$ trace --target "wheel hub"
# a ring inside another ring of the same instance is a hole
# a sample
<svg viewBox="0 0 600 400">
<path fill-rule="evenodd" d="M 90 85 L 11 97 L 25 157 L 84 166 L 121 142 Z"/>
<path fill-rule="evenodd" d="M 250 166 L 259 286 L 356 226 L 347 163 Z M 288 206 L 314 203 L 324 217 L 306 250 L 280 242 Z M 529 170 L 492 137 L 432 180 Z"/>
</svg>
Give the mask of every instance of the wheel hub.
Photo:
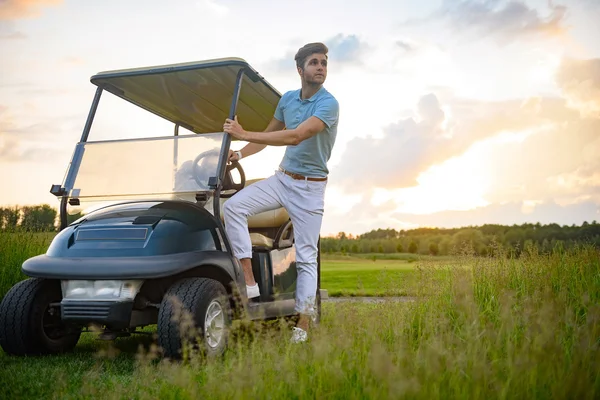
<svg viewBox="0 0 600 400">
<path fill-rule="evenodd" d="M 205 336 L 207 343 L 211 348 L 215 348 L 219 346 L 224 334 L 225 318 L 222 306 L 217 300 L 213 300 L 209 305 L 206 313 L 205 322 Z"/>
</svg>

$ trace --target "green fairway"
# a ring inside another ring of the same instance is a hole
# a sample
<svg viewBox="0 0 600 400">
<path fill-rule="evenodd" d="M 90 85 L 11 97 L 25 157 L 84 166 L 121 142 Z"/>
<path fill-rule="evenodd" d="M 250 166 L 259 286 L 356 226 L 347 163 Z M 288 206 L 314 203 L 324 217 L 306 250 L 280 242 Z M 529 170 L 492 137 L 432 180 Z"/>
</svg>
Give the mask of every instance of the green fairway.
<svg viewBox="0 0 600 400">
<path fill-rule="evenodd" d="M 414 283 L 416 264 L 401 260 L 380 260 L 375 262 L 361 259 L 351 260 L 335 260 L 330 259 L 322 261 L 321 272 L 321 287 L 327 290 L 330 296 L 397 296 L 414 294 L 409 292 Z"/>
</svg>

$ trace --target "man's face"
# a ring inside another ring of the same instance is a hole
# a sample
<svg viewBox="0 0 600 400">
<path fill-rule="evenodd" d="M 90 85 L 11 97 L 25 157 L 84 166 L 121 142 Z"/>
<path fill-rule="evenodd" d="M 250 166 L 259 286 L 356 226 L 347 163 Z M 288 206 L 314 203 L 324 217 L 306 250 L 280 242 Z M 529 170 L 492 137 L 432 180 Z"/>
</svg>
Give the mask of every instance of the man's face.
<svg viewBox="0 0 600 400">
<path fill-rule="evenodd" d="M 317 53 L 311 55 L 305 60 L 304 65 L 304 70 L 300 69 L 299 70 L 300 75 L 303 77 L 305 82 L 309 84 L 323 84 L 327 76 L 327 56 L 323 54 L 315 54 Z"/>
</svg>

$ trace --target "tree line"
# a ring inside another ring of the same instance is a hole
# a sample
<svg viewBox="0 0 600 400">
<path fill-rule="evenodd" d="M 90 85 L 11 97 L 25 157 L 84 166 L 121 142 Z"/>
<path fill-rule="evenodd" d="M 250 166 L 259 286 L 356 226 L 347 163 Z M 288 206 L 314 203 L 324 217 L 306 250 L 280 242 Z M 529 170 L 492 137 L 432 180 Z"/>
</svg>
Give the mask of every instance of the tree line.
<svg viewBox="0 0 600 400">
<path fill-rule="evenodd" d="M 333 237 L 322 237 L 321 242 L 321 251 L 328 253 L 364 254 L 369 253 L 407 253 L 427 255 L 446 255 L 453 254 L 466 246 L 477 255 L 488 255 L 499 247 L 517 252 L 528 246 L 535 246 L 542 251 L 550 251 L 558 245 L 568 247 L 583 243 L 592 244 L 600 249 L 600 224 L 595 220 L 590 223 L 584 221 L 581 225 L 535 224 L 529 223 L 513 226 L 494 224 L 456 228 L 419 228 L 406 230 L 378 229 L 356 236 L 342 232 Z M 58 210 L 44 203 L 43 205 L 4 207 L 0 209 L 0 231 L 44 231 L 49 232 L 58 230 Z M 69 215 L 67 220 L 72 221 L 79 217 Z"/>
<path fill-rule="evenodd" d="M 0 207 L 0 231 L 5 231 L 50 232 L 57 232 L 60 224 L 58 209 L 46 204 L 40 205 L 17 206 L 5 207 Z M 67 215 L 67 222 L 70 223 L 80 218 L 83 215 L 80 213 Z"/>
<path fill-rule="evenodd" d="M 591 244 L 600 249 L 600 224 L 594 220 L 590 223 L 584 222 L 580 225 L 563 226 L 556 224 L 527 223 L 519 225 L 507 225 L 489 224 L 448 229 L 440 228 L 419 228 L 407 230 L 379 229 L 355 236 L 341 232 L 334 237 L 326 237 L 321 239 L 321 251 L 328 253 L 364 254 L 369 253 L 408 253 L 426 255 L 451 255 L 466 249 L 475 254 L 483 256 L 491 254 L 498 249 L 502 249 L 519 254 L 521 250 L 529 246 L 535 246 L 539 251 L 548 252 L 558 246 L 565 248 L 571 247 L 581 244 Z"/>
<path fill-rule="evenodd" d="M 30 231 L 53 231 L 57 230 L 58 223 L 58 210 L 46 204 L 41 205 L 4 207 L 0 208 L 0 230 L 5 231 L 13 231 L 17 230 Z"/>
</svg>

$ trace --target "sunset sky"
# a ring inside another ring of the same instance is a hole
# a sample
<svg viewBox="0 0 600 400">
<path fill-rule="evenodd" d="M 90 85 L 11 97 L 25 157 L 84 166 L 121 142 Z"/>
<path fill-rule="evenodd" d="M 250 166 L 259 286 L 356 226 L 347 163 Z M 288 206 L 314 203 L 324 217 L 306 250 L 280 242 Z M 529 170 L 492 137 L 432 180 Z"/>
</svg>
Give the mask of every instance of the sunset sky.
<svg viewBox="0 0 600 400">
<path fill-rule="evenodd" d="M 251 1 L 229 0 L 138 0 L 120 1 L 0 0 L 0 204 L 59 204 L 49 192 L 52 183 L 61 183 L 75 143 L 79 140 L 95 89 L 88 78 L 100 71 L 228 57 L 243 57 L 282 93 L 300 85 L 292 56 L 306 42 L 321 41 L 330 46 L 329 74 L 325 86 L 339 100 L 341 113 L 337 140 L 329 165 L 331 170 L 322 235 L 343 231 L 358 234 L 377 228 L 405 229 L 420 226 L 455 227 L 488 223 L 511 224 L 527 222 L 578 224 L 600 218 L 600 0 L 387 0 Z M 92 131 L 95 139 L 172 134 L 172 124 L 150 124 L 139 110 L 118 109 L 120 103 L 107 93 Z M 276 147 L 254 157 L 267 174 L 277 167 L 283 150 Z"/>
</svg>

